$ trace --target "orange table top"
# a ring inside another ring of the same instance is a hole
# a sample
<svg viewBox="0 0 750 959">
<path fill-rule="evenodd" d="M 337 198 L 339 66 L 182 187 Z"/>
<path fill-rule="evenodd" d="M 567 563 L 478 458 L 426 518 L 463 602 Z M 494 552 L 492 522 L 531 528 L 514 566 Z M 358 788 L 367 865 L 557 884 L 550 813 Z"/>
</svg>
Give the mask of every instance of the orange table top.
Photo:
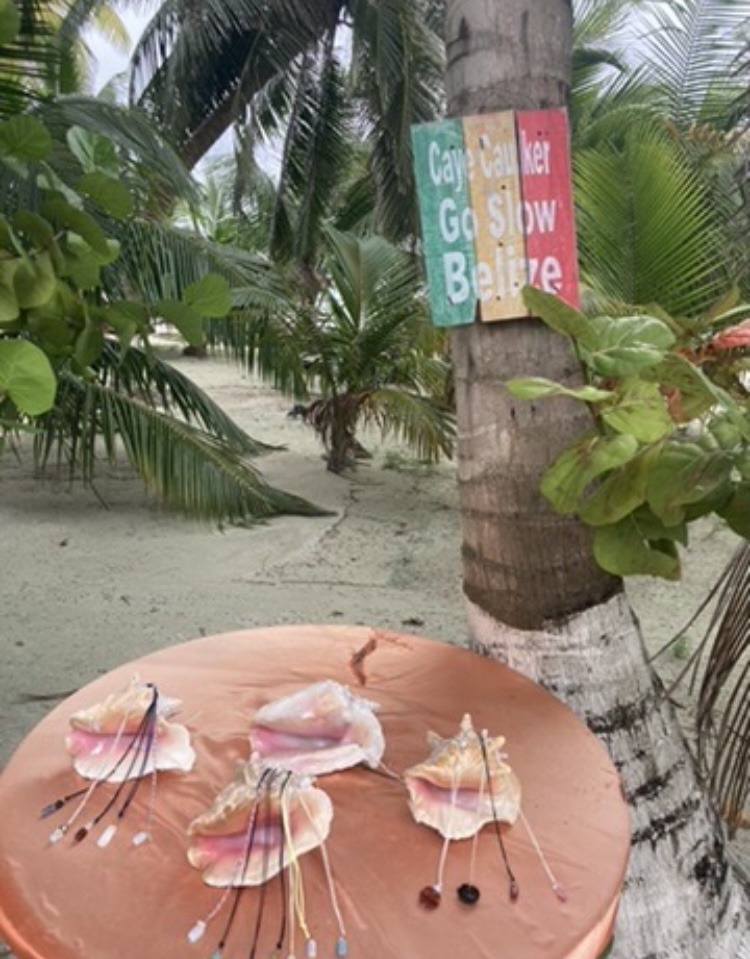
<svg viewBox="0 0 750 959">
<path fill-rule="evenodd" d="M 220 913 L 199 943 L 189 944 L 186 933 L 217 904 L 218 895 L 186 861 L 186 826 L 231 778 L 236 761 L 247 759 L 249 721 L 259 706 L 319 679 L 334 679 L 376 703 L 386 739 L 385 763 L 400 772 L 425 758 L 427 730 L 453 737 L 464 712 L 471 713 L 476 728 L 506 736 L 507 759 L 522 783 L 522 808 L 568 900 L 557 900 L 522 822 L 503 830 L 508 855 L 520 888 L 519 898 L 511 904 L 504 869 L 491 823 L 479 834 L 474 881 L 483 894 L 474 907 L 462 905 L 453 892 L 469 875 L 472 841 L 452 842 L 446 861 L 443 903 L 431 913 L 417 905 L 419 889 L 434 882 L 443 840 L 435 831 L 412 820 L 402 782 L 359 766 L 316 780 L 333 801 L 334 819 L 327 846 L 347 931 L 349 959 L 453 959 L 462 955 L 478 959 L 597 959 L 609 941 L 629 850 L 629 820 L 617 775 L 602 746 L 563 704 L 518 673 L 458 648 L 413 636 L 377 633 L 364 627 L 286 626 L 229 633 L 174 646 L 112 671 L 63 702 L 25 738 L 0 777 L 0 935 L 21 959 L 210 959 L 225 923 Z M 38 819 L 43 806 L 81 785 L 63 745 L 70 714 L 125 686 L 134 673 L 184 704 L 175 720 L 189 727 L 198 759 L 190 774 L 160 773 L 152 842 L 134 848 L 129 839 L 142 825 L 149 789 L 140 790 L 117 836 L 105 850 L 90 839 L 74 847 L 70 838 L 51 846 L 47 838 L 59 819 Z M 308 920 L 321 956 L 335 956 L 336 927 L 319 853 L 302 857 Z M 244 891 L 223 959 L 246 959 L 256 922 L 258 889 Z M 271 955 L 281 914 L 277 889 L 269 887 L 257 957 Z M 368 685 L 359 687 L 348 663 L 352 654 L 374 636 L 381 640 L 364 664 Z M 302 937 L 297 933 L 298 956 L 304 955 Z"/>
</svg>

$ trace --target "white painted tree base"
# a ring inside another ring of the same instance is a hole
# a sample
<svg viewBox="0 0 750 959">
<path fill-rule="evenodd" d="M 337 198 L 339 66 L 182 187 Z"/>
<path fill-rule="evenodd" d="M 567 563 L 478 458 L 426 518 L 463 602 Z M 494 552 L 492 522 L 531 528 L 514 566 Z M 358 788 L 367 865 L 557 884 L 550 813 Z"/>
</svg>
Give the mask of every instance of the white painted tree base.
<svg viewBox="0 0 750 959">
<path fill-rule="evenodd" d="M 660 681 L 647 662 L 639 626 L 623 593 L 540 631 L 522 631 L 502 625 L 466 599 L 470 645 L 474 650 L 510 666 L 535 680 L 566 702 L 605 743 L 621 776 L 631 810 L 633 834 L 630 864 L 618 920 L 612 959 L 750 959 L 750 891 L 744 888 L 728 862 L 722 826 L 697 782 L 694 765 L 670 703 L 665 699 Z"/>
</svg>

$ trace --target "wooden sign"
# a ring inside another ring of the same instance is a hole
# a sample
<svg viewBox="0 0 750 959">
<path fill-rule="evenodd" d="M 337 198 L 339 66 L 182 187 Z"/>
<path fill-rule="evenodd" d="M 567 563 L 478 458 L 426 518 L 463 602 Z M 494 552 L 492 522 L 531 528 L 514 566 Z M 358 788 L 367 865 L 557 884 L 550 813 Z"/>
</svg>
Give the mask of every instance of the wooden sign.
<svg viewBox="0 0 750 959">
<path fill-rule="evenodd" d="M 577 261 L 571 189 L 567 120 L 565 110 L 488 114 L 413 127 L 412 134 L 424 249 L 434 324 L 444 326 L 519 318 L 529 315 L 520 296 L 526 283 L 558 295 L 572 306 L 579 306 Z"/>
<path fill-rule="evenodd" d="M 415 167 L 419 181 L 425 186 L 419 189 L 419 199 L 425 262 L 434 325 L 449 326 L 471 323 L 474 319 L 476 298 L 471 294 L 464 278 L 473 275 L 475 267 L 468 182 L 462 122 L 457 119 L 417 126 L 412 129 L 412 141 Z"/>
</svg>

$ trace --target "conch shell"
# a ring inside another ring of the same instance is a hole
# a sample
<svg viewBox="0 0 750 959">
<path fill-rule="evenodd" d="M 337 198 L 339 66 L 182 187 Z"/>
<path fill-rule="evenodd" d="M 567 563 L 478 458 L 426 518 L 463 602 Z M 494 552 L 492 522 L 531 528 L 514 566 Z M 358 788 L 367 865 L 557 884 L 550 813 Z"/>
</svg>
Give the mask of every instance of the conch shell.
<svg viewBox="0 0 750 959">
<path fill-rule="evenodd" d="M 251 747 L 254 754 L 262 758 L 265 765 L 285 768 L 300 774 L 319 775 L 351 767 L 363 761 L 373 768 L 379 764 L 385 749 L 385 741 L 381 726 L 374 712 L 378 705 L 353 695 L 348 688 L 331 680 L 324 680 L 261 707 L 254 716 L 250 734 Z"/>
<path fill-rule="evenodd" d="M 519 814 L 521 794 L 520 783 L 511 768 L 505 762 L 501 749 L 505 741 L 503 736 L 492 738 L 473 729 L 470 714 L 465 714 L 456 737 L 444 739 L 432 732 L 427 735 L 431 753 L 426 760 L 408 769 L 403 775 L 409 794 L 409 805 L 415 820 L 434 828 L 444 837 L 457 840 L 471 837 L 493 819 L 513 823 Z M 486 762 L 480 737 L 483 737 Z"/>
<path fill-rule="evenodd" d="M 265 767 L 255 759 L 236 768 L 235 780 L 221 791 L 207 811 L 192 821 L 188 829 L 190 840 L 188 859 L 192 866 L 202 871 L 204 883 L 216 887 L 259 885 L 269 880 L 295 859 L 322 844 L 328 835 L 333 815 L 333 806 L 327 794 L 312 784 L 312 780 L 287 771 Z"/>
<path fill-rule="evenodd" d="M 69 721 L 71 730 L 66 737 L 66 746 L 78 774 L 87 779 L 106 779 L 113 783 L 141 777 L 155 770 L 172 770 L 189 771 L 194 764 L 195 754 L 190 743 L 190 734 L 184 726 L 170 722 L 166 719 L 181 707 L 180 701 L 156 695 L 156 708 L 147 714 L 154 701 L 154 685 L 143 683 L 135 676 L 126 688 L 109 696 L 98 704 L 73 714 Z"/>
</svg>

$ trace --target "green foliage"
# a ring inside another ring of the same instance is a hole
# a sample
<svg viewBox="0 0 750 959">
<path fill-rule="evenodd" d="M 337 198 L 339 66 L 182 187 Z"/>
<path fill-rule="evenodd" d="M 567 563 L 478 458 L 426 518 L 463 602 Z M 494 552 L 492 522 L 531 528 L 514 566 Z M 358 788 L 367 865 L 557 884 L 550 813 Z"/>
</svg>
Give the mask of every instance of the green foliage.
<svg viewBox="0 0 750 959">
<path fill-rule="evenodd" d="M 406 441 L 422 459 L 434 460 L 451 452 L 454 429 L 452 412 L 446 399 L 448 366 L 443 358 L 441 333 L 430 326 L 419 290 L 417 269 L 411 257 L 379 236 L 362 238 L 326 227 L 325 234 L 327 250 L 317 270 L 322 281 L 310 301 L 291 294 L 284 309 L 278 301 L 273 310 L 241 309 L 229 320 L 209 324 L 210 343 L 224 346 L 291 396 L 310 399 L 306 419 L 318 433 L 327 449 L 329 469 L 337 473 L 354 464 L 360 450 L 356 428 L 363 424 L 374 425 L 384 435 L 393 435 Z"/>
<path fill-rule="evenodd" d="M 7 434 L 33 433 L 36 465 L 43 470 L 53 458 L 90 483 L 101 451 L 110 462 L 122 451 L 161 501 L 194 517 L 239 520 L 285 512 L 314 514 L 320 511 L 300 499 L 269 487 L 246 460 L 264 450 L 226 417 L 196 386 L 157 360 L 148 341 L 156 320 L 169 319 L 190 343 L 202 343 L 204 319 L 224 316 L 233 304 L 229 280 L 251 284 L 260 274 L 257 264 L 231 250 L 223 257 L 209 244 L 160 228 L 142 214 L 154 205 L 154 186 L 163 205 L 165 183 L 188 198 L 194 194 L 188 173 L 142 117 L 109 104 L 78 97 L 38 99 L 31 112 L 32 97 L 21 83 L 3 97 L 3 84 L 14 58 L 3 45 L 17 25 L 8 5 L 0 0 L 0 271 L 0 445 Z M 38 53 L 25 35 L 23 41 L 30 60 Z M 40 30 L 38 22 L 28 21 L 27 30 Z M 215 263 L 222 274 L 208 272 Z"/>
<path fill-rule="evenodd" d="M 596 429 L 559 455 L 543 478 L 541 492 L 558 512 L 575 515 L 594 528 L 594 555 L 603 568 L 617 575 L 648 574 L 673 579 L 681 572 L 677 544 L 687 544 L 689 523 L 713 511 L 741 536 L 750 535 L 750 397 L 744 379 L 750 347 L 749 323 L 734 321 L 750 316 L 750 306 L 737 306 L 735 294 L 704 315 L 687 320 L 653 309 L 651 314 L 588 317 L 547 294 L 526 287 L 525 304 L 555 330 L 570 337 L 589 383 L 580 389 L 568 389 L 541 378 L 514 380 L 506 384 L 511 393 L 525 399 L 562 394 L 590 404 Z"/>
</svg>

